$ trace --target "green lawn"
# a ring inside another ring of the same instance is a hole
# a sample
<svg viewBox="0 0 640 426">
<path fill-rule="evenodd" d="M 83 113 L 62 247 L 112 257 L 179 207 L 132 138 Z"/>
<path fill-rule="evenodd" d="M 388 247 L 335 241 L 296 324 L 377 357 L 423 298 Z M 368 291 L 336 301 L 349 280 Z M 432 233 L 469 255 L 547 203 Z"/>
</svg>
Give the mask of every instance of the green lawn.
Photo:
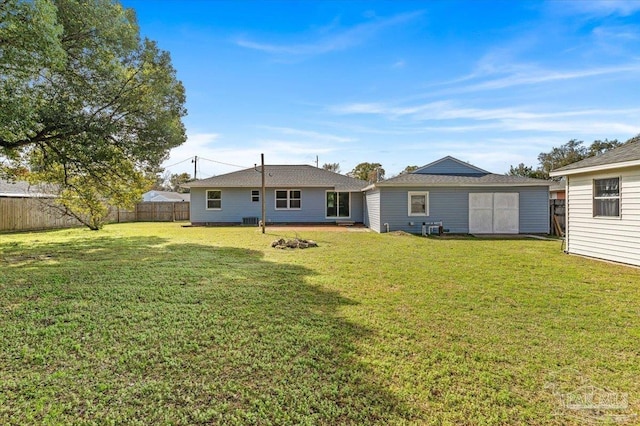
<svg viewBox="0 0 640 426">
<path fill-rule="evenodd" d="M 559 241 L 517 240 L 441 239 L 369 233 L 300 232 L 298 236 L 317 240 L 319 247 L 305 250 L 277 250 L 269 247 L 274 238 L 295 236 L 295 232 L 268 228 L 265 236 L 255 228 L 183 228 L 178 224 L 111 224 L 98 233 L 82 229 L 0 235 L 0 424 L 501 424 L 581 424 L 590 411 L 563 409 L 553 390 L 564 395 L 587 383 L 628 395 L 628 408 L 604 413 L 615 415 L 640 413 L 640 270 L 562 254 Z"/>
</svg>

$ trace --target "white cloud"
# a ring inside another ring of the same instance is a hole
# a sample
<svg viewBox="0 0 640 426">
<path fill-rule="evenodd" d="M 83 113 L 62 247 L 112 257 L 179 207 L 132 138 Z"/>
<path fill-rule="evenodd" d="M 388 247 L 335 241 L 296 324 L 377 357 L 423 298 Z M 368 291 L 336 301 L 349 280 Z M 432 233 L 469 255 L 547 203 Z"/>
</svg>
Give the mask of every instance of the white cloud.
<svg viewBox="0 0 640 426">
<path fill-rule="evenodd" d="M 337 136 L 288 128 L 263 126 L 280 133 L 302 138 L 291 140 L 271 138 L 248 140 L 241 143 L 226 138 L 214 133 L 197 133 L 189 134 L 186 143 L 172 150 L 169 159 L 163 163 L 163 167 L 170 173 L 188 173 L 193 176 L 194 168 L 193 157 L 198 156 L 197 171 L 197 178 L 202 178 L 231 172 L 250 167 L 260 162 L 260 155 L 265 154 L 265 161 L 269 164 L 313 164 L 317 155 L 326 154 L 337 151 L 329 142 L 348 142 L 352 139 Z"/>
<path fill-rule="evenodd" d="M 335 149 L 325 146 L 312 146 L 306 143 L 294 142 L 286 140 L 266 139 L 258 141 L 259 146 L 275 155 L 287 155 L 292 156 L 301 155 L 313 155 L 323 153 L 328 153 L 334 151 Z"/>
<path fill-rule="evenodd" d="M 306 43 L 277 44 L 241 38 L 235 41 L 238 46 L 271 54 L 293 56 L 301 56 L 316 55 L 343 50 L 362 44 L 386 28 L 403 24 L 420 16 L 423 12 L 419 11 L 396 15 L 388 18 L 372 19 L 371 21 L 359 24 L 341 31 L 336 29 L 335 23 L 315 33 L 316 40 Z"/>
<path fill-rule="evenodd" d="M 331 112 L 341 115 L 380 115 L 390 119 L 395 119 L 406 116 L 418 121 L 467 119 L 476 120 L 521 120 L 546 119 L 555 119 L 569 117 L 592 116 L 627 116 L 635 120 L 640 113 L 640 108 L 618 109 L 592 109 L 544 112 L 534 112 L 526 111 L 525 107 L 513 108 L 479 108 L 459 106 L 459 102 L 448 100 L 405 106 L 397 106 L 381 103 L 357 103 L 332 106 L 327 109 Z"/>
<path fill-rule="evenodd" d="M 547 3 L 553 6 L 556 12 L 565 14 L 572 13 L 593 16 L 608 16 L 613 15 L 624 16 L 628 16 L 640 11 L 640 2 L 633 0 L 591 0 L 587 1 L 576 1 L 554 2 Z"/>
<path fill-rule="evenodd" d="M 331 142 L 343 143 L 356 141 L 354 138 L 339 136 L 331 134 L 321 133 L 315 131 L 303 130 L 292 128 L 285 127 L 265 126 L 261 126 L 262 128 L 270 130 L 286 135 L 301 136 L 305 138 L 311 139 L 312 141 Z"/>
<path fill-rule="evenodd" d="M 510 88 L 515 86 L 532 85 L 586 78 L 595 77 L 612 74 L 637 73 L 640 69 L 640 64 L 635 63 L 615 66 L 576 70 L 570 70 L 560 71 L 533 69 L 526 71 L 521 71 L 505 76 L 463 86 L 446 89 L 431 93 L 432 96 L 457 94 L 473 92 L 496 90 Z"/>
</svg>

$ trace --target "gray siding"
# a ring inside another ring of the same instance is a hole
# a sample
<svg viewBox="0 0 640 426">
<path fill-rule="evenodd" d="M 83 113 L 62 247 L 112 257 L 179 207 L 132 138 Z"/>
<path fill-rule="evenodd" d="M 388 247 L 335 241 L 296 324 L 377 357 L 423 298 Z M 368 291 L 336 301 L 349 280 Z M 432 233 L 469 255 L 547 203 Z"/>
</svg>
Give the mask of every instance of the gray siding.
<svg viewBox="0 0 640 426">
<path fill-rule="evenodd" d="M 373 190 L 371 191 L 367 191 L 365 195 L 366 199 L 366 205 L 365 218 L 364 222 L 366 226 L 373 230 L 377 232 L 381 232 L 380 211 L 380 190 Z"/>
<path fill-rule="evenodd" d="M 421 233 L 422 223 L 443 222 L 443 227 L 453 233 L 469 233 L 469 192 L 519 192 L 519 233 L 548 233 L 549 229 L 548 208 L 548 187 L 498 187 L 464 188 L 441 187 L 431 188 L 381 188 L 380 199 L 380 224 L 388 223 L 390 231 L 400 230 L 417 234 Z M 429 216 L 409 216 L 407 195 L 408 191 L 429 191 Z M 383 232 L 384 225 L 378 229 L 372 227 L 374 231 Z"/>
<path fill-rule="evenodd" d="M 448 159 L 447 159 L 435 164 L 430 166 L 417 169 L 414 173 L 423 174 L 449 174 L 453 175 L 458 174 L 476 174 L 480 172 L 471 166 L 467 166 L 458 162 Z"/>
<path fill-rule="evenodd" d="M 261 217 L 261 202 L 251 202 L 251 190 L 259 188 L 191 188 L 191 223 L 241 223 L 243 217 Z M 337 218 L 325 218 L 326 211 L 325 192 L 331 188 L 307 188 L 291 187 L 291 189 L 301 190 L 301 210 L 275 210 L 275 188 L 266 188 L 266 211 L 267 223 L 335 223 Z M 363 200 L 360 192 L 351 193 L 350 218 L 342 218 L 338 220 L 347 220 L 361 223 L 363 219 Z M 206 210 L 206 193 L 207 189 L 218 189 L 222 191 L 221 210 Z"/>
<path fill-rule="evenodd" d="M 549 196 L 548 187 L 526 187 L 517 189 L 520 193 L 520 200 L 519 221 L 520 233 L 549 233 Z"/>
</svg>

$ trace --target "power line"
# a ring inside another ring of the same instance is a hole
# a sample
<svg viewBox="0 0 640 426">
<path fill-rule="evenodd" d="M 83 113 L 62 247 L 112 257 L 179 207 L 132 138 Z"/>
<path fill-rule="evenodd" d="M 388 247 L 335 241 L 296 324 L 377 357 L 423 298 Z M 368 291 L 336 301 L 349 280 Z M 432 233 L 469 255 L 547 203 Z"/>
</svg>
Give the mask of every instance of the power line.
<svg viewBox="0 0 640 426">
<path fill-rule="evenodd" d="M 185 162 L 189 161 L 193 159 L 193 157 L 190 157 L 186 159 L 176 163 L 166 166 L 163 167 L 165 168 L 169 168 Z"/>
<path fill-rule="evenodd" d="M 209 161 L 215 163 L 221 164 L 234 167 L 242 168 L 244 169 L 249 168 L 251 167 L 244 166 L 228 163 L 212 160 L 206 158 L 200 157 L 198 157 L 199 159 Z"/>
</svg>

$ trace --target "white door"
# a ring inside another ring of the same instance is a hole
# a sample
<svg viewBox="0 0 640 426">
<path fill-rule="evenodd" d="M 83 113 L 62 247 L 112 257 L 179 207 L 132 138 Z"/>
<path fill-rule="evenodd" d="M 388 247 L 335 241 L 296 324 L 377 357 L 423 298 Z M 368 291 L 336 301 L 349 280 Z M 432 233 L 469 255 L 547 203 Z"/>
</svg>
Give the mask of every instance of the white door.
<svg viewBox="0 0 640 426">
<path fill-rule="evenodd" d="M 519 193 L 494 193 L 493 226 L 493 232 L 499 234 L 517 234 L 519 231 Z"/>
<path fill-rule="evenodd" d="M 519 231 L 519 193 L 469 193 L 469 233 L 476 234 L 517 234 Z"/>
<path fill-rule="evenodd" d="M 480 234 L 493 233 L 493 193 L 469 193 L 469 233 L 474 234 Z"/>
</svg>

